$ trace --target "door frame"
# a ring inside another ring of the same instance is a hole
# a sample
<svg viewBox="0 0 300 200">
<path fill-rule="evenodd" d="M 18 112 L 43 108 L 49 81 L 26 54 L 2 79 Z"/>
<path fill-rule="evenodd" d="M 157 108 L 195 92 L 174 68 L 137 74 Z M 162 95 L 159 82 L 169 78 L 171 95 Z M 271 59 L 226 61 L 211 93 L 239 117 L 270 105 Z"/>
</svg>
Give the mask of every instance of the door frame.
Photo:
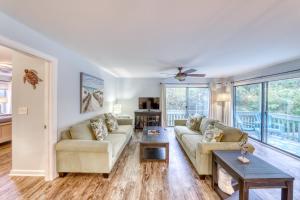
<svg viewBox="0 0 300 200">
<path fill-rule="evenodd" d="M 45 121 L 45 125 L 48 127 L 45 130 L 45 147 L 46 157 L 45 162 L 46 166 L 45 170 L 44 175 L 46 181 L 52 180 L 57 177 L 56 164 L 55 144 L 57 143 L 57 83 L 57 71 L 58 59 L 50 55 L 40 51 L 32 48 L 26 45 L 16 41 L 14 41 L 1 35 L 0 36 L 0 45 L 7 47 L 25 54 L 27 54 L 43 59 L 49 63 L 46 68 L 45 75 L 49 81 L 45 81 L 45 87 L 49 94 L 45 94 L 45 100 L 48 104 L 45 105 L 45 110 L 47 114 Z M 21 175 L 25 175 L 30 176 L 30 174 L 18 174 Z"/>
</svg>

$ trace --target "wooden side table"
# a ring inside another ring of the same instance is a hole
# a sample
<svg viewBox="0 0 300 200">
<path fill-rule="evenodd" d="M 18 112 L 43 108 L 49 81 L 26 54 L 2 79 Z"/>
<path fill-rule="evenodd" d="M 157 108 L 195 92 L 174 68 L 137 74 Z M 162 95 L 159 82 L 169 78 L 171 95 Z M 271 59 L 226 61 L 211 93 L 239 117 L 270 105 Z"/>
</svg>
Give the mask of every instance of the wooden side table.
<svg viewBox="0 0 300 200">
<path fill-rule="evenodd" d="M 238 181 L 239 189 L 239 200 L 249 200 L 249 189 L 264 188 L 281 188 L 281 200 L 293 200 L 293 184 L 294 178 L 279 169 L 259 158 L 253 155 L 247 155 L 247 157 L 251 162 L 247 164 L 244 164 L 237 160 L 237 157 L 240 156 L 240 151 L 212 151 L 212 187 L 222 199 L 230 197 L 221 191 L 218 186 L 217 165 L 219 165 L 227 171 L 234 179 Z"/>
</svg>

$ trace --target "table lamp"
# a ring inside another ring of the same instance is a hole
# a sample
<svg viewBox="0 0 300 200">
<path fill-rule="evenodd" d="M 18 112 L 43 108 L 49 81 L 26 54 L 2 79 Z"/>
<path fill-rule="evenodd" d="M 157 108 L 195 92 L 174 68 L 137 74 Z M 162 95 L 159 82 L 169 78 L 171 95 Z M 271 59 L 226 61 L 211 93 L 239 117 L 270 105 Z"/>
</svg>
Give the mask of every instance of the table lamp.
<svg viewBox="0 0 300 200">
<path fill-rule="evenodd" d="M 120 104 L 114 104 L 113 107 L 113 113 L 117 115 L 121 114 L 122 110 L 122 105 Z"/>
</svg>

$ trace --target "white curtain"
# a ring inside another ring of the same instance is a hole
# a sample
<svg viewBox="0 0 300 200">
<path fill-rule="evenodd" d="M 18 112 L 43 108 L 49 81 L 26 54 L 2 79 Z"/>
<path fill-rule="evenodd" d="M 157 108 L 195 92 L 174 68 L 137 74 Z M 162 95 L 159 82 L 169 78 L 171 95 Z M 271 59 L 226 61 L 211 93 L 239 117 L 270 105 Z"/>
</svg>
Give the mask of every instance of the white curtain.
<svg viewBox="0 0 300 200">
<path fill-rule="evenodd" d="M 210 102 L 209 107 L 210 105 L 209 112 L 209 116 L 207 117 L 214 119 L 218 118 L 217 117 L 216 108 L 216 93 L 217 95 L 216 88 L 216 84 L 213 82 L 211 82 L 210 85 Z"/>
<path fill-rule="evenodd" d="M 165 84 L 161 84 L 160 93 L 160 102 L 161 118 L 161 126 L 163 127 L 167 127 L 167 122 L 166 107 L 166 88 Z"/>
<path fill-rule="evenodd" d="M 230 126 L 232 125 L 232 108 L 233 102 L 232 104 L 233 100 L 233 88 L 231 83 L 226 83 L 224 87 L 225 93 L 227 93 L 231 98 L 229 102 L 225 102 L 224 107 L 225 105 L 224 110 L 224 115 L 223 113 L 224 118 L 223 121 L 224 119 L 224 124 Z"/>
</svg>

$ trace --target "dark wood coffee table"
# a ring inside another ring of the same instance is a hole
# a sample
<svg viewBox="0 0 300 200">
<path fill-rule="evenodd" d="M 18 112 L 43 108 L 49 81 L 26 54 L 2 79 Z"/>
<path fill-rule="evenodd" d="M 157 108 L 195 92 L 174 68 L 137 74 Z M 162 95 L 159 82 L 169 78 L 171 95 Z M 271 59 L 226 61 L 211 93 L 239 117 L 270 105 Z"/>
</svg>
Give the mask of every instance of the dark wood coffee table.
<svg viewBox="0 0 300 200">
<path fill-rule="evenodd" d="M 164 161 L 168 163 L 169 161 L 169 141 L 167 133 L 167 130 L 161 127 L 150 126 L 143 128 L 143 134 L 142 138 L 140 142 L 140 160 L 141 162 L 146 161 Z M 161 133 L 157 135 L 152 135 L 148 134 L 148 130 L 154 130 L 154 129 L 159 131 Z"/>
<path fill-rule="evenodd" d="M 212 156 L 212 187 L 218 194 L 223 199 L 227 197 L 226 194 L 221 191 L 218 187 L 217 180 L 218 180 L 217 173 L 217 166 L 218 164 L 224 168 L 238 183 L 239 193 L 239 200 L 247 200 L 249 197 L 249 189 L 262 188 L 282 188 L 281 197 L 282 200 L 293 200 L 293 182 L 294 178 L 279 169 L 259 158 L 251 154 L 246 156 L 251 162 L 247 164 L 243 164 L 236 158 L 241 155 L 240 151 L 213 151 Z"/>
</svg>

